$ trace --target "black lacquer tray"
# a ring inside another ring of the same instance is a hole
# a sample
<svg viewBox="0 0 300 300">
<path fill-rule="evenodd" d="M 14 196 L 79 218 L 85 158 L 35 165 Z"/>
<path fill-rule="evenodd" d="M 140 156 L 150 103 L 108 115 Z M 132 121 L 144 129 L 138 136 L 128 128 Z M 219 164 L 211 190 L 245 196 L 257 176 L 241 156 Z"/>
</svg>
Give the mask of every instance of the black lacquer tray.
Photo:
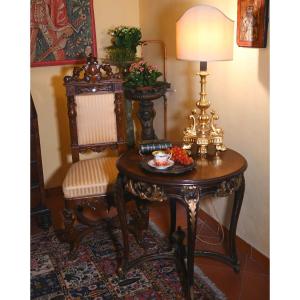
<svg viewBox="0 0 300 300">
<path fill-rule="evenodd" d="M 140 162 L 140 166 L 146 171 L 153 173 L 166 174 L 181 174 L 190 171 L 194 169 L 196 165 L 195 161 L 191 164 L 186 166 L 180 164 L 176 164 L 176 163 L 172 166 L 168 168 L 164 169 L 157 169 L 148 165 L 148 161 L 152 160 L 150 159 L 148 159 Z"/>
</svg>

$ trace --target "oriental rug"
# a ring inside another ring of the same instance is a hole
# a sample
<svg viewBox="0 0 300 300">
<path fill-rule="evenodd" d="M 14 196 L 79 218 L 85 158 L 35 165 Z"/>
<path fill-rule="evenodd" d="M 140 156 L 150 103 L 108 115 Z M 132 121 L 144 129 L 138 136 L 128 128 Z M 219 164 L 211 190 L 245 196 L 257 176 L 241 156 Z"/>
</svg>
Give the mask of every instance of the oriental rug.
<svg viewBox="0 0 300 300">
<path fill-rule="evenodd" d="M 184 299 L 180 282 L 174 262 L 169 260 L 159 260 L 142 264 L 128 272 L 125 279 L 119 278 L 116 273 L 117 264 L 122 254 L 122 238 L 117 219 L 104 219 L 95 232 L 87 236 L 79 247 L 76 259 L 72 260 L 68 259 L 69 244 L 59 242 L 52 228 L 48 231 L 41 232 L 31 236 L 31 299 L 40 300 L 80 299 L 89 300 L 111 300 L 115 299 L 134 300 L 154 299 L 163 300 Z M 132 235 L 130 235 L 130 253 L 132 259 L 138 257 L 142 254 L 158 252 L 167 247 L 168 243 L 167 239 L 163 238 L 156 225 L 152 222 L 149 229 L 146 233 L 142 247 L 137 243 Z M 223 300 L 227 298 L 203 273 L 199 268 L 195 266 L 194 299 L 209 300 Z"/>
</svg>

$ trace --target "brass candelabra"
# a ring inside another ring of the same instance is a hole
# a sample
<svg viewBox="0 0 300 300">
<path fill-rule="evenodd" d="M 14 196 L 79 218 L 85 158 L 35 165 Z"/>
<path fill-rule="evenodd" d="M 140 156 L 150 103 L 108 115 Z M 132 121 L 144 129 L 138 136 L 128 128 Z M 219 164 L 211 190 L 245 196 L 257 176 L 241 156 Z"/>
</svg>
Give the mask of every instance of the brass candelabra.
<svg viewBox="0 0 300 300">
<path fill-rule="evenodd" d="M 197 113 L 197 109 L 192 110 L 192 114 L 188 116 L 192 123 L 188 127 L 184 129 L 183 134 L 183 149 L 191 150 L 193 144 L 197 145 L 197 154 L 202 157 L 205 157 L 208 151 L 208 146 L 211 145 L 215 146 L 216 152 L 217 157 L 220 151 L 225 151 L 226 149 L 223 143 L 224 131 L 215 124 L 215 121 L 219 119 L 218 114 L 212 110 L 209 115 L 207 111 L 210 106 L 210 103 L 207 97 L 206 86 L 206 77 L 209 75 L 207 71 L 207 62 L 200 62 L 200 72 L 196 74 L 200 76 L 200 86 L 201 84 L 200 99 L 196 103 L 197 108 L 200 110 Z"/>
</svg>

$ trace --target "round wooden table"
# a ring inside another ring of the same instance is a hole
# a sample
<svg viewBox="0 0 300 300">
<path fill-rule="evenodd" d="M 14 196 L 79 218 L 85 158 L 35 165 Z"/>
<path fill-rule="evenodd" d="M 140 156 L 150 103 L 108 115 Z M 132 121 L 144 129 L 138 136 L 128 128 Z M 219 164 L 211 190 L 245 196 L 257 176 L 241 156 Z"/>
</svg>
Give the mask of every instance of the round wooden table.
<svg viewBox="0 0 300 300">
<path fill-rule="evenodd" d="M 205 159 L 195 159 L 196 166 L 193 170 L 183 174 L 159 174 L 148 172 L 141 168 L 141 162 L 144 160 L 149 160 L 152 156 L 140 156 L 136 149 L 131 149 L 120 157 L 117 163 L 117 167 L 119 171 L 116 188 L 116 200 L 123 237 L 124 249 L 124 254 L 121 271 L 125 272 L 132 267 L 142 262 L 158 259 L 171 258 L 175 258 L 185 278 L 184 289 L 187 299 L 193 299 L 193 294 L 194 256 L 204 256 L 216 258 L 230 264 L 235 271 L 239 271 L 239 264 L 237 255 L 235 238 L 237 225 L 244 194 L 245 186 L 244 172 L 247 167 L 247 162 L 244 157 L 235 151 L 229 149 L 220 153 L 219 157 L 213 156 L 209 156 Z M 170 205 L 171 218 L 170 231 L 170 240 L 174 246 L 170 252 L 144 256 L 130 262 L 129 257 L 128 228 L 126 213 L 125 199 L 126 194 L 134 196 L 143 202 L 156 201 L 169 201 Z M 195 242 L 199 204 L 206 195 L 225 196 L 230 194 L 234 194 L 234 200 L 229 231 L 229 254 L 227 255 L 211 251 L 195 250 Z M 182 204 L 185 208 L 187 212 L 187 222 L 188 226 L 187 239 L 187 250 L 183 244 L 185 236 L 184 232 L 180 229 L 176 231 L 176 201 Z M 187 263 L 184 262 L 186 257 Z"/>
</svg>

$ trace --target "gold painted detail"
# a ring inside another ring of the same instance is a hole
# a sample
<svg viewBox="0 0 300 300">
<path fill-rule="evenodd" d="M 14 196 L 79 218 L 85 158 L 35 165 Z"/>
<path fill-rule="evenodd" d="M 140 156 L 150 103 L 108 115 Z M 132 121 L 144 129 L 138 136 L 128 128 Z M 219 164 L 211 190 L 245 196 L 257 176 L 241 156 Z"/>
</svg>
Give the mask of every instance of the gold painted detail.
<svg viewBox="0 0 300 300">
<path fill-rule="evenodd" d="M 200 187 L 193 185 L 189 186 L 184 186 L 181 190 L 181 191 L 183 195 L 184 202 L 187 204 L 188 208 L 189 218 L 192 224 L 194 224 L 200 198 Z"/>
<path fill-rule="evenodd" d="M 125 189 L 130 193 L 134 195 L 139 197 L 140 199 L 152 201 L 157 201 L 161 202 L 167 200 L 167 197 L 162 189 L 162 188 L 155 184 L 151 185 L 147 183 L 141 182 L 135 182 L 130 179 L 126 182 L 125 187 Z"/>
<path fill-rule="evenodd" d="M 206 72 L 200 72 L 196 75 L 200 75 L 200 83 L 201 87 L 200 98 L 196 103 L 196 105 L 199 110 L 198 114 L 196 109 L 194 109 L 189 117 L 191 121 L 191 125 L 184 129 L 183 134 L 183 149 L 191 149 L 192 145 L 195 144 L 199 147 L 197 151 L 200 156 L 205 156 L 207 152 L 208 145 L 211 144 L 215 146 L 217 152 L 227 150 L 223 143 L 224 131 L 215 124 L 215 121 L 219 119 L 219 117 L 215 111 L 210 111 L 210 117 L 206 111 L 210 107 L 210 103 L 207 98 L 206 85 L 206 78 L 209 74 Z"/>
<path fill-rule="evenodd" d="M 232 178 L 226 181 L 223 181 L 219 186 L 216 193 L 216 196 L 221 197 L 225 197 L 231 194 L 232 194 L 239 189 L 240 186 L 242 181 L 242 175 L 238 175 L 238 176 Z"/>
</svg>

